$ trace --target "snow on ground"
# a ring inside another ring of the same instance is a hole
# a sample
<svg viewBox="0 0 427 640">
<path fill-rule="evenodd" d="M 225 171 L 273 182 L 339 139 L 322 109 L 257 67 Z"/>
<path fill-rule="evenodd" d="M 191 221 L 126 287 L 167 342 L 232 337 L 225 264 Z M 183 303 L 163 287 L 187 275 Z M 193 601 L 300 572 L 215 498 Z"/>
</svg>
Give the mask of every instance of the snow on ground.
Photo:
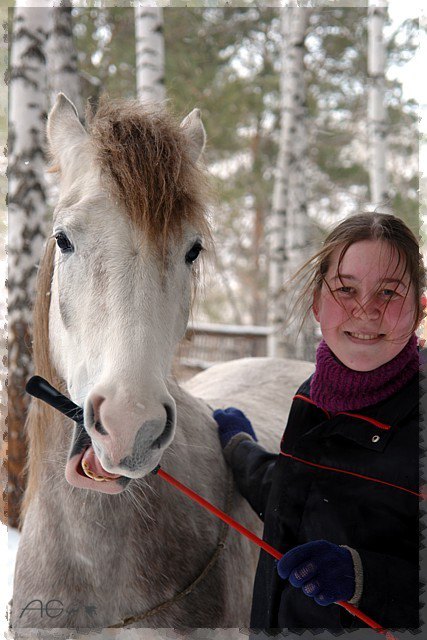
<svg viewBox="0 0 427 640">
<path fill-rule="evenodd" d="M 19 539 L 19 533 L 17 529 L 12 528 L 8 528 L 4 525 L 0 525 L 0 613 L 0 633 L 2 637 L 7 628 L 7 623 L 5 615 L 7 604 L 12 597 L 13 579 L 15 560 Z"/>
<path fill-rule="evenodd" d="M 0 633 L 2 637 L 7 628 L 7 623 L 5 615 L 7 604 L 12 597 L 13 577 L 16 553 L 18 547 L 19 537 L 18 529 L 8 528 L 4 525 L 0 525 L 0 613 Z"/>
</svg>

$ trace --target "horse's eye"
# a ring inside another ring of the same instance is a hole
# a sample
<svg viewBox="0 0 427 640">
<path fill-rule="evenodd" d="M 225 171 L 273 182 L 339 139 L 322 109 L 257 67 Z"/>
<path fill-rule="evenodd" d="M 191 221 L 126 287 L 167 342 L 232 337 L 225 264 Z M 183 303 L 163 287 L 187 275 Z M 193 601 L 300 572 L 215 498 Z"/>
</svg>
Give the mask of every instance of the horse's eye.
<svg viewBox="0 0 427 640">
<path fill-rule="evenodd" d="M 63 253 L 71 252 L 75 249 L 74 248 L 72 244 L 64 232 L 58 232 L 55 236 L 56 241 L 59 248 Z"/>
<path fill-rule="evenodd" d="M 187 253 L 185 257 L 185 259 L 186 263 L 190 264 L 194 262 L 196 260 L 203 248 L 200 242 L 196 242 L 193 246 Z"/>
</svg>

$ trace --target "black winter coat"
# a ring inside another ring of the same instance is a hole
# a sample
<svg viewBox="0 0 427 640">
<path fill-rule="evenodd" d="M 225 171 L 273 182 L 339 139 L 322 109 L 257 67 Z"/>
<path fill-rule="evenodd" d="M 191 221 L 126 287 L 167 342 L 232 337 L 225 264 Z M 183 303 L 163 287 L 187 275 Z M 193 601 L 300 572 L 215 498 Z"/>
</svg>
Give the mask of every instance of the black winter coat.
<svg viewBox="0 0 427 640">
<path fill-rule="evenodd" d="M 417 628 L 419 624 L 419 383 L 417 374 L 407 385 L 391 398 L 357 412 L 341 412 L 332 416 L 314 405 L 309 396 L 310 379 L 302 385 L 294 398 L 279 455 L 270 454 L 243 433 L 234 437 L 224 450 L 241 492 L 264 521 L 264 540 L 283 553 L 300 544 L 320 539 L 357 549 L 363 564 L 363 591 L 357 607 L 386 628 Z M 261 550 L 254 588 L 250 628 L 263 630 L 314 628 L 335 629 L 365 627 L 362 622 L 337 605 L 323 607 L 278 576 L 275 559 Z"/>
</svg>

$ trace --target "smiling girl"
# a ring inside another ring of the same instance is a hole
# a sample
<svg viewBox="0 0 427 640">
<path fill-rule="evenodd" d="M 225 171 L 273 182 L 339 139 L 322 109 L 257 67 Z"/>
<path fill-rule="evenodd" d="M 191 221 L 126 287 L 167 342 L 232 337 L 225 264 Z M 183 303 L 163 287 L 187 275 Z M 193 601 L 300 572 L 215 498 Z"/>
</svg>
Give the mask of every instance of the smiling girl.
<svg viewBox="0 0 427 640">
<path fill-rule="evenodd" d="M 425 272 L 416 237 L 401 220 L 391 215 L 371 213 L 346 218 L 326 239 L 322 248 L 298 274 L 309 278 L 303 294 L 321 328 L 323 338 L 317 350 L 315 373 L 297 390 L 278 455 L 269 453 L 257 444 L 253 426 L 242 412 L 232 407 L 214 412 L 225 457 L 231 466 L 240 491 L 264 521 L 264 540 L 284 553 L 278 564 L 269 554 L 261 551 L 254 587 L 251 628 L 268 630 L 316 628 L 341 629 L 364 625 L 333 602 L 347 600 L 388 628 L 417 628 L 419 624 L 419 551 L 418 528 L 419 480 L 419 351 L 415 332 L 423 316 L 421 300 L 425 282 Z"/>
</svg>

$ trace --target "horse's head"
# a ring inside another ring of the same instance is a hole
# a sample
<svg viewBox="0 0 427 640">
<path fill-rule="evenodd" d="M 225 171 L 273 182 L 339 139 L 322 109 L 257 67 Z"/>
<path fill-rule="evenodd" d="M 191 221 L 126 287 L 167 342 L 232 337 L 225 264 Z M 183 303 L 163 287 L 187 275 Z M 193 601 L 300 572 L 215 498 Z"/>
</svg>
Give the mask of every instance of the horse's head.
<svg viewBox="0 0 427 640">
<path fill-rule="evenodd" d="M 198 110 L 194 110 L 179 126 L 163 113 L 149 113 L 137 102 L 102 102 L 86 130 L 80 123 L 73 105 L 61 93 L 49 116 L 48 137 L 54 162 L 60 174 L 60 196 L 54 215 L 52 242 L 56 242 L 49 314 L 50 355 L 57 372 L 65 381 L 72 399 L 84 407 L 85 434 L 78 440 L 75 435 L 66 470 L 66 478 L 72 485 L 112 493 L 119 493 L 131 478 L 143 477 L 154 468 L 173 438 L 176 419 L 175 402 L 168 390 L 167 381 L 175 348 L 185 331 L 190 307 L 194 264 L 210 233 L 206 219 L 203 172 L 196 165 L 206 140 Z"/>
</svg>

